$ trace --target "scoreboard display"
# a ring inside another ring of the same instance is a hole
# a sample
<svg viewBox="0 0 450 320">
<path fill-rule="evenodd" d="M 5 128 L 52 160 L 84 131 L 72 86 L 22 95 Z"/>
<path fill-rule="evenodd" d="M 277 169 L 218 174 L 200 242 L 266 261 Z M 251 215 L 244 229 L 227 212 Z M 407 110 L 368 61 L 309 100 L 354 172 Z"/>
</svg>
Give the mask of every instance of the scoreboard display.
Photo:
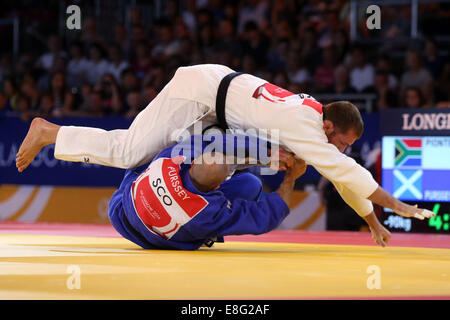
<svg viewBox="0 0 450 320">
<path fill-rule="evenodd" d="M 449 111 L 440 109 L 427 109 L 426 111 L 392 110 L 382 114 L 382 174 L 381 178 L 382 187 L 396 198 L 409 204 L 428 209 L 434 212 L 436 216 L 430 219 L 421 220 L 402 217 L 385 208 L 381 218 L 382 223 L 391 231 L 430 233 L 450 233 L 450 126 L 440 120 L 439 126 L 430 120 L 440 117 L 440 119 L 450 119 Z M 418 119 L 413 122 L 409 119 Z"/>
</svg>

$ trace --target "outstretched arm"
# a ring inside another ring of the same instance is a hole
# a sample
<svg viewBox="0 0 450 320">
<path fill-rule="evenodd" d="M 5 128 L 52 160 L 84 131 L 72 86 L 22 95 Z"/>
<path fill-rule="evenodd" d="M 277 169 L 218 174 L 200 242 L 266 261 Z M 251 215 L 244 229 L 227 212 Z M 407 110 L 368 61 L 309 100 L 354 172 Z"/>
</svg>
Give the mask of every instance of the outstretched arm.
<svg viewBox="0 0 450 320">
<path fill-rule="evenodd" d="M 413 217 L 422 220 L 426 218 L 430 218 L 436 216 L 432 211 L 425 209 L 421 209 L 416 206 L 412 206 L 405 203 L 395 198 L 382 188 L 379 187 L 367 198 L 371 201 L 383 207 L 389 208 L 393 210 L 397 214 L 401 216 L 408 217 Z"/>
</svg>

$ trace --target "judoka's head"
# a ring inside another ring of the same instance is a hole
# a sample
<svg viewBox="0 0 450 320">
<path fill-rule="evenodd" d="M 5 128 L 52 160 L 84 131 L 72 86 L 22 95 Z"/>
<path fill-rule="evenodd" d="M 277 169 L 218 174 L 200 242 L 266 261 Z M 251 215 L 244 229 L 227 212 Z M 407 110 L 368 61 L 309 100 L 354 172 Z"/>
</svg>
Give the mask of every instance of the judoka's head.
<svg viewBox="0 0 450 320">
<path fill-rule="evenodd" d="M 328 139 L 328 142 L 334 145 L 343 153 L 347 147 L 351 145 L 362 136 L 364 125 L 359 111 L 357 107 L 351 103 L 346 101 L 339 101 L 328 104 L 323 107 L 323 128 Z"/>
<path fill-rule="evenodd" d="M 229 166 L 226 161 L 226 157 L 222 153 L 214 152 L 206 153 L 193 160 L 189 173 L 192 181 L 197 189 L 202 192 L 208 192 L 217 189 L 221 183 L 225 181 L 229 173 Z"/>
</svg>

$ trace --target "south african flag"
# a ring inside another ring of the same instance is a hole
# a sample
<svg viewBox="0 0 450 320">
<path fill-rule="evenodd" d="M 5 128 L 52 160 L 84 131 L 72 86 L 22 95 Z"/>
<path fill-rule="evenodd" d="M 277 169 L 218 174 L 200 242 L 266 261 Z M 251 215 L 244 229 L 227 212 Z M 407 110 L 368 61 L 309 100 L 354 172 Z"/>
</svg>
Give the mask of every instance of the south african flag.
<svg viewBox="0 0 450 320">
<path fill-rule="evenodd" d="M 422 162 L 422 139 L 410 139 L 404 138 L 406 139 L 395 139 L 395 166 L 408 167 L 417 166 L 421 166 Z"/>
</svg>

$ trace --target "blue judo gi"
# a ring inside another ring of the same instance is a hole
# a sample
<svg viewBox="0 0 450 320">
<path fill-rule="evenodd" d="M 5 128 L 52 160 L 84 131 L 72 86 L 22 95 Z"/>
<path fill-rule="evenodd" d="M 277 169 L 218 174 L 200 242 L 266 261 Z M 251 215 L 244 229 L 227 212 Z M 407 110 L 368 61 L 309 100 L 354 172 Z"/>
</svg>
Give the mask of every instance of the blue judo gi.
<svg viewBox="0 0 450 320">
<path fill-rule="evenodd" d="M 109 218 L 115 229 L 125 238 L 146 249 L 171 249 L 194 250 L 213 241 L 223 242 L 223 235 L 259 234 L 266 233 L 276 228 L 282 222 L 289 212 L 289 208 L 281 197 L 276 193 L 270 193 L 258 201 L 262 190 L 261 180 L 249 172 L 235 174 L 221 184 L 219 189 L 205 193 L 201 192 L 195 188 L 188 173 L 192 159 L 199 155 L 214 143 L 222 146 L 222 150 L 228 150 L 231 144 L 237 155 L 242 147 L 247 157 L 252 142 L 247 138 L 244 145 L 236 146 L 236 138 L 230 135 L 222 135 L 223 139 L 204 139 L 200 136 L 193 136 L 180 143 L 163 150 L 149 164 L 133 169 L 126 170 L 124 178 L 119 188 L 113 195 L 109 204 Z M 176 155 L 189 156 L 185 162 L 175 166 L 170 159 Z M 134 183 L 146 175 L 150 177 L 148 183 L 139 183 L 145 187 L 133 187 Z M 170 222 L 158 230 L 151 226 L 165 219 Z M 159 185 L 163 180 L 167 183 L 166 189 L 171 189 L 172 195 Z M 180 211 L 183 217 L 176 219 Z M 258 138 L 256 143 L 260 146 L 261 142 Z M 153 192 L 153 198 L 146 197 Z M 178 209 L 171 211 L 175 204 Z M 148 187 L 153 184 L 153 191 Z M 164 200 L 157 196 L 165 196 Z M 141 196 L 142 201 L 137 203 Z"/>
</svg>

